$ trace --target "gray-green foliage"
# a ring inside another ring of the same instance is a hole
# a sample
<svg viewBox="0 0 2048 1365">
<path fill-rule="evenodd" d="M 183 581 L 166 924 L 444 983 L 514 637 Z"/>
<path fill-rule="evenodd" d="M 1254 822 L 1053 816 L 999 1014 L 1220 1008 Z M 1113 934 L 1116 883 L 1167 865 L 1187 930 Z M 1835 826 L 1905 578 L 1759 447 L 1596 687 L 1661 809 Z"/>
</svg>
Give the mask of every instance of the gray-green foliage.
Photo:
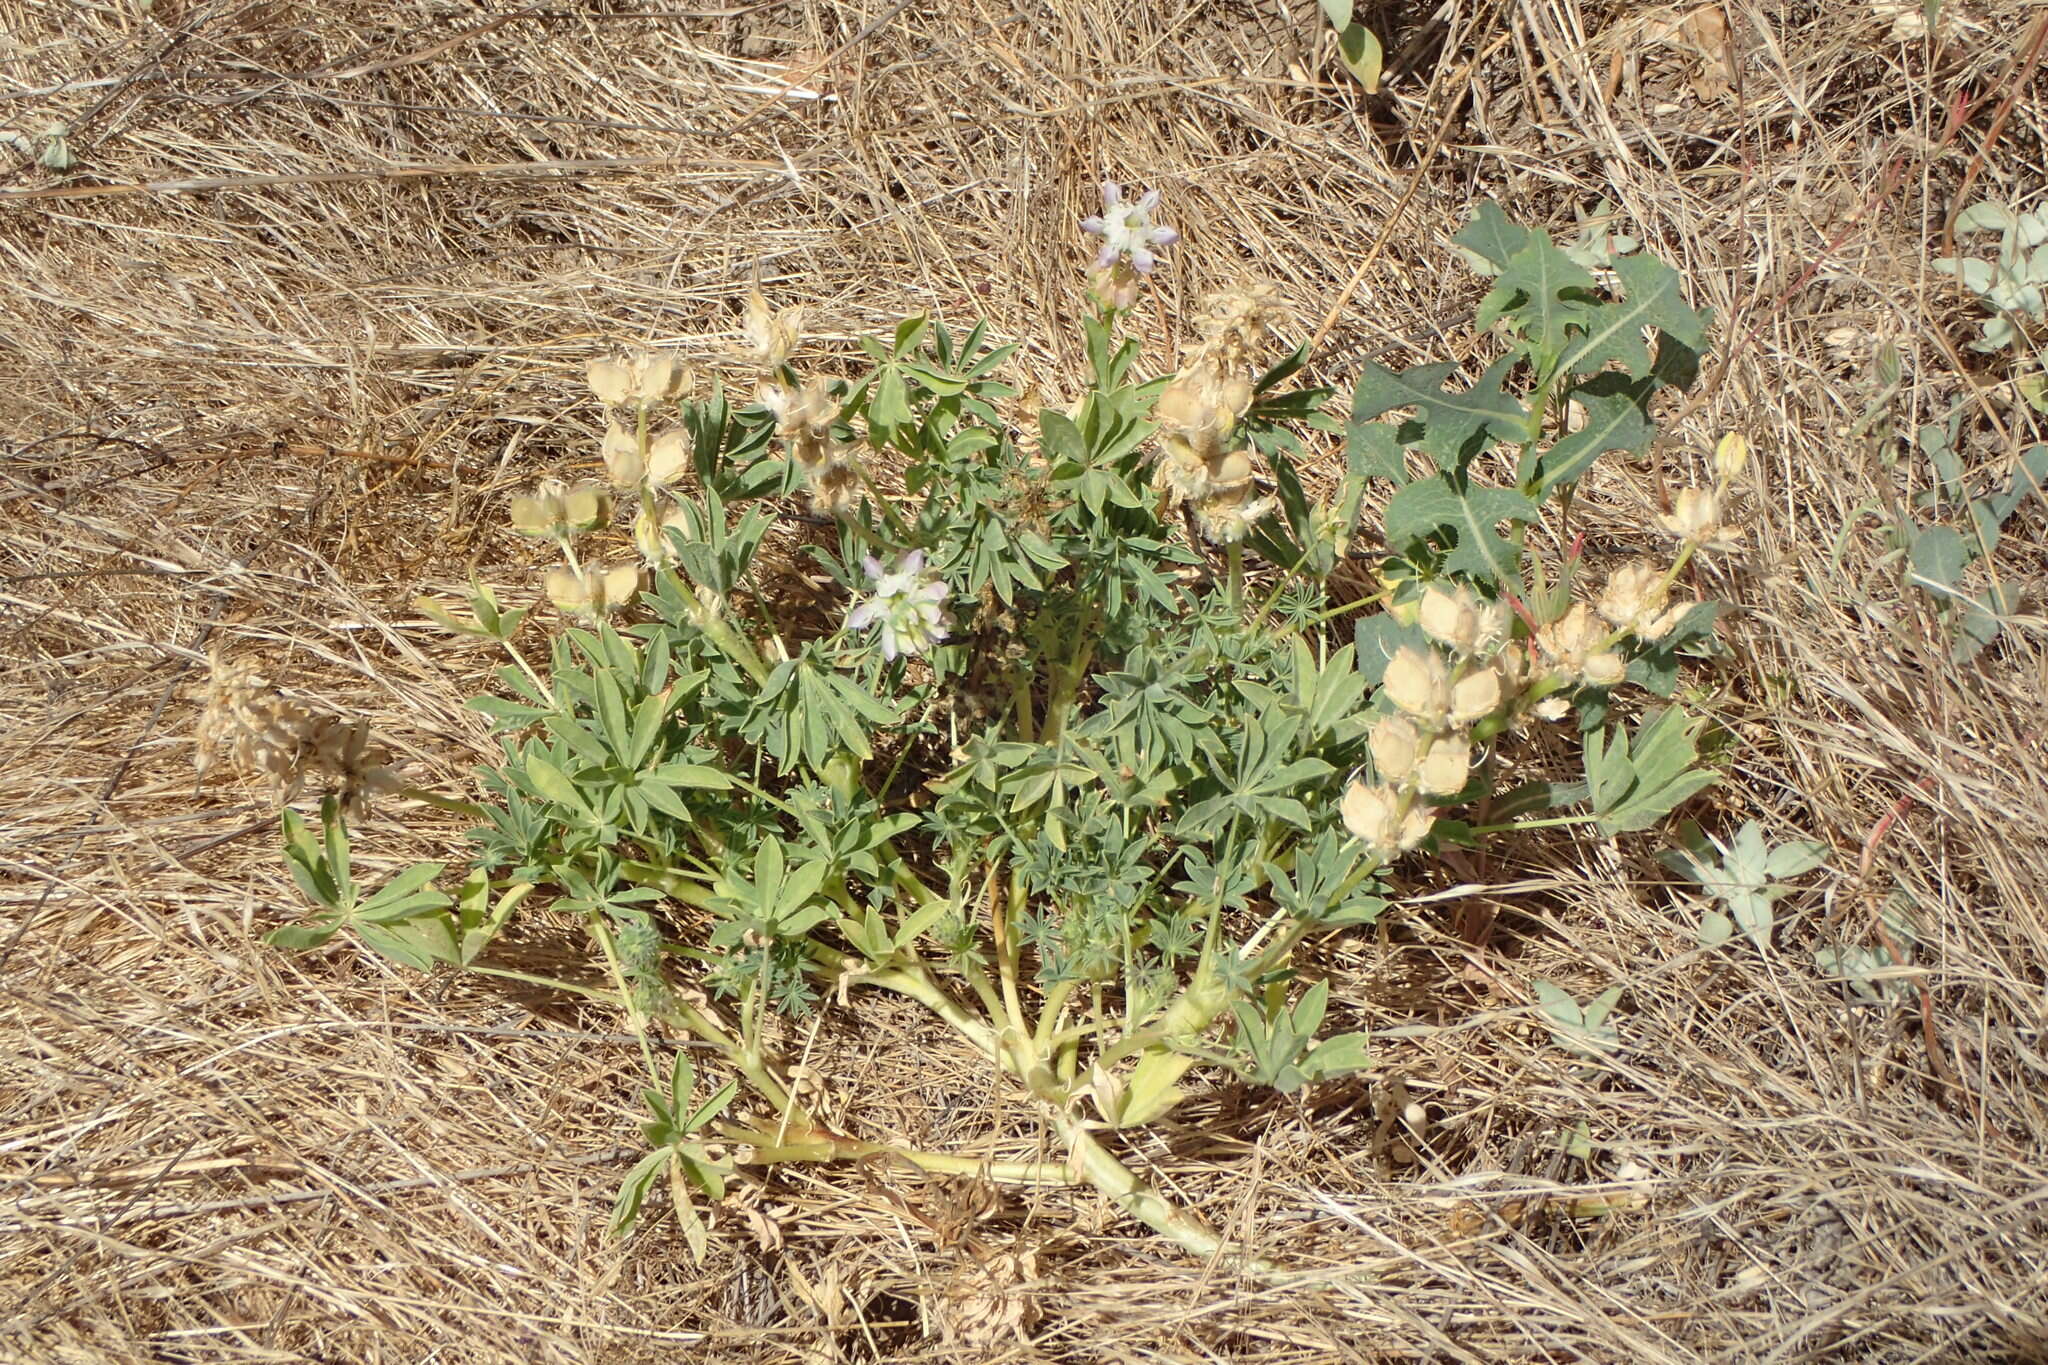
<svg viewBox="0 0 2048 1365">
<path fill-rule="evenodd" d="M 1963 415 L 1959 409 L 1942 421 L 1921 426 L 1916 442 L 1929 461 L 1935 483 L 1914 498 L 1915 510 L 1928 515 L 1950 514 L 1960 525 L 1907 523 L 1897 529 L 1903 547 L 1906 582 L 1933 599 L 1940 617 L 1949 625 L 1954 660 L 1966 664 L 1996 638 L 2004 621 L 2020 609 L 2013 585 L 1997 577 L 1973 592 L 1963 582 L 1972 564 L 1990 561 L 2011 518 L 2025 506 L 2040 503 L 2048 486 L 2048 444 L 2029 447 L 2003 479 L 1980 491 L 1973 491 L 1956 444 Z"/>
<path fill-rule="evenodd" d="M 773 365 L 784 405 L 807 383 L 809 467 L 775 406 L 644 398 L 637 430 L 675 420 L 689 437 L 691 478 L 649 539 L 649 585 L 623 615 L 579 598 L 586 621 L 555 636 L 539 669 L 520 650 L 526 618 L 479 587 L 465 617 L 422 603 L 439 623 L 511 650 L 496 692 L 473 701 L 497 736 L 460 894 L 436 892 L 439 863 L 415 867 L 366 900 L 353 890 L 337 813 L 322 844 L 289 817 L 287 855 L 321 916 L 273 941 L 308 948 L 346 926 L 398 962 L 497 971 L 488 944 L 523 904 L 582 921 L 610 980 L 565 987 L 615 1005 L 647 1040 L 653 1148 L 621 1192 L 614 1221 L 630 1226 L 659 1182 L 717 1197 L 725 1168 L 703 1145 L 715 1137 L 759 1165 L 888 1154 L 934 1170 L 974 1169 L 975 1160 L 850 1137 L 819 1119 L 775 1044 L 774 1015 L 810 1015 L 825 996 L 885 990 L 927 1008 L 1034 1100 L 1068 1147 L 1072 1167 L 1017 1169 L 1013 1179 L 1055 1179 L 1070 1168 L 1184 1246 L 1214 1249 L 1215 1235 L 1147 1190 L 1089 1130 L 1151 1122 L 1173 1111 L 1204 1064 L 1286 1091 L 1369 1065 L 1363 1033 L 1325 1030 L 1341 1012 L 1326 983 L 1302 989 L 1296 963 L 1304 946 L 1387 911 L 1387 864 L 1404 852 L 1506 832 L 1517 814 L 1560 806 L 1608 834 L 1648 827 L 1712 779 L 1696 752 L 1699 722 L 1676 708 L 1608 730 L 1609 695 L 1632 663 L 1668 694 L 1681 644 L 1700 642 L 1712 615 L 1645 643 L 1578 610 L 1584 640 L 1556 658 L 1533 637 L 1570 607 L 1570 592 L 1531 560 L 1525 533 L 1604 451 L 1643 449 L 1653 395 L 1690 377 L 1707 319 L 1683 303 L 1674 271 L 1647 253 L 1616 257 L 1612 290 L 1550 241 L 1485 205 L 1459 243 L 1496 266 L 1481 312 L 1504 351 L 1476 384 L 1450 384 L 1451 365 L 1366 371 L 1351 404 L 1346 475 L 1327 503 L 1308 497 L 1306 435 L 1337 430 L 1319 389 L 1289 386 L 1308 358 L 1301 350 L 1254 374 L 1223 437 L 1266 461 L 1270 499 L 1227 485 L 1203 509 L 1249 506 L 1247 535 L 1203 544 L 1159 481 L 1163 378 L 1140 378 L 1138 341 L 1118 336 L 1114 310 L 1085 324 L 1090 383 L 1077 406 L 1041 412 L 1033 442 L 1002 422 L 1004 348 L 919 318 L 863 345 L 874 367 L 848 383 Z M 1577 704 L 1586 733 L 1583 780 L 1507 784 L 1507 738 L 1551 702 Z M 833 520 L 804 521 L 785 498 L 829 461 L 902 469 L 900 496 L 862 484 Z M 1377 612 L 1352 636 L 1357 519 L 1374 482 L 1394 484 Z M 763 547 L 772 542 L 852 611 L 839 621 L 786 619 Z M 1433 755 L 1424 775 L 1391 776 L 1389 648 Z M 1584 1046 L 1607 1046 L 1612 993 L 1555 1025 Z M 700 1102 L 691 1069 L 662 1050 L 687 1042 L 718 1081 Z M 1499 795 L 1497 828 L 1447 815 Z M 654 525 L 655 493 L 635 471 L 645 521 Z M 1576 432 L 1558 429 L 1567 402 L 1589 414 Z M 1520 591 L 1541 609 L 1526 619 L 1507 607 Z"/>
<path fill-rule="evenodd" d="M 1553 1041 L 1561 1048 L 1590 1057 L 1605 1057 L 1620 1048 L 1619 1031 L 1609 1018 L 1625 990 L 1620 986 L 1611 987 L 1583 1004 L 1561 986 L 1545 980 L 1533 982 L 1540 1012 L 1548 1023 Z"/>
<path fill-rule="evenodd" d="M 1795 889 L 1785 883 L 1824 864 L 1827 854 L 1826 845 L 1805 840 L 1770 846 L 1759 821 L 1745 821 L 1731 841 L 1723 843 L 1690 824 L 1682 831 L 1682 847 L 1664 852 L 1662 859 L 1677 873 L 1698 885 L 1721 906 L 1705 915 L 1698 930 L 1701 944 L 1712 948 L 1728 941 L 1739 929 L 1761 950 L 1769 947 L 1774 926 L 1774 904 Z"/>
<path fill-rule="evenodd" d="M 1864 1004 L 1887 1005 L 1903 999 L 1911 987 L 1906 975 L 1919 937 L 1908 897 L 1901 893 L 1889 897 L 1880 914 L 1889 940 L 1866 944 L 1831 945 L 1814 951 L 1816 969 L 1846 986 L 1854 999 Z"/>
<path fill-rule="evenodd" d="M 1964 256 L 1940 258 L 1932 261 L 1933 269 L 1955 276 L 1994 315 L 1983 323 L 1981 337 L 1972 347 L 1983 352 L 1999 351 L 2023 339 L 2020 322 L 2048 325 L 2048 208 L 2022 212 L 2003 204 L 1986 200 L 1969 207 L 1957 217 L 1954 227 L 1956 234 L 1997 233 L 1997 247 L 1995 257 Z"/>
</svg>

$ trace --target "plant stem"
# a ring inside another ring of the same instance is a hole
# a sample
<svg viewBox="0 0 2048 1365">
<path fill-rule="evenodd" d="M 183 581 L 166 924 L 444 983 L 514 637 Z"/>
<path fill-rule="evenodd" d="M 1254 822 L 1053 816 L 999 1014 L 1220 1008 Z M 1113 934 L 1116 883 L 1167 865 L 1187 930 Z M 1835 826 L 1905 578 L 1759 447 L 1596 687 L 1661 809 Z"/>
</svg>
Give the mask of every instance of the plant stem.
<svg viewBox="0 0 2048 1365">
<path fill-rule="evenodd" d="M 1200 1217 L 1165 1200 L 1093 1137 L 1079 1119 L 1048 1102 L 1048 1114 L 1054 1127 L 1073 1155 L 1073 1164 L 1087 1180 L 1125 1212 L 1198 1257 L 1219 1259 L 1234 1250 L 1229 1243 Z M 1243 1267 L 1260 1275 L 1285 1274 L 1282 1268 L 1261 1258 L 1243 1257 Z"/>
<path fill-rule="evenodd" d="M 442 796 L 419 787 L 407 786 L 399 790 L 396 795 L 444 810 L 460 814 L 479 820 L 486 818 L 483 808 L 475 803 Z"/>
</svg>

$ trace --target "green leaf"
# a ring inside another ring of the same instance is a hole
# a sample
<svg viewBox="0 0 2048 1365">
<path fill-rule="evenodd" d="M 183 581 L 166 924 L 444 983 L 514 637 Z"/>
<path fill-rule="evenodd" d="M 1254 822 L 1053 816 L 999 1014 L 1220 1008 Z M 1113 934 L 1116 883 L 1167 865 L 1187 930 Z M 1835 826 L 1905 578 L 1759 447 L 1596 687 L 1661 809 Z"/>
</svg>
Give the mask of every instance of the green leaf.
<svg viewBox="0 0 2048 1365">
<path fill-rule="evenodd" d="M 431 971 L 438 963 L 454 963 L 460 959 L 451 921 L 445 916 L 409 920 L 394 924 L 361 922 L 356 925 L 356 931 L 365 945 L 386 958 L 418 971 Z"/>
<path fill-rule="evenodd" d="M 356 920 L 386 923 L 406 919 L 425 910 L 445 908 L 452 903 L 448 896 L 430 885 L 446 866 L 441 863 L 416 863 L 400 873 L 353 911 Z"/>
<path fill-rule="evenodd" d="M 1494 286 L 1479 306 L 1475 321 L 1484 330 L 1503 318 L 1528 342 L 1538 362 L 1538 371 L 1547 376 L 1568 342 L 1567 328 L 1583 325 L 1597 285 L 1593 276 L 1554 245 L 1547 233 L 1531 232 L 1524 245 L 1505 262 Z"/>
<path fill-rule="evenodd" d="M 1632 741 L 1619 729 L 1610 735 L 1599 729 L 1586 734 L 1584 756 L 1591 798 L 1600 832 L 1609 835 L 1648 828 L 1719 777 L 1713 770 L 1697 767 L 1696 732 L 1701 724 L 1673 706 L 1639 726 Z"/>
<path fill-rule="evenodd" d="M 1397 408 L 1413 407 L 1425 426 L 1421 443 L 1443 469 L 1459 468 L 1491 438 L 1517 442 L 1525 437 L 1529 415 L 1525 406 L 1502 390 L 1502 383 L 1516 358 L 1504 357 L 1468 389 L 1454 394 L 1443 389 L 1444 381 L 1460 370 L 1453 362 L 1417 366 L 1397 373 L 1367 361 L 1355 391 L 1350 422 L 1358 425 Z"/>
<path fill-rule="evenodd" d="M 1916 533 L 1910 549 L 1909 560 L 1913 580 L 1920 586 L 1934 591 L 1944 598 L 1951 596 L 1972 555 L 1968 544 L 1960 533 L 1948 527 L 1934 527 Z"/>
<path fill-rule="evenodd" d="M 1622 302 L 1602 304 L 1585 314 L 1586 333 L 1568 347 L 1559 365 L 1565 373 L 1583 373 L 1598 369 L 1617 360 L 1638 377 L 1651 367 L 1651 355 L 1642 334 L 1646 328 L 1658 328 L 1696 351 L 1703 346 L 1709 315 L 1686 304 L 1680 290 L 1680 277 L 1670 266 L 1646 253 L 1620 257 L 1613 264 L 1627 294 Z"/>
<path fill-rule="evenodd" d="M 673 1158 L 672 1150 L 665 1147 L 646 1155 L 628 1172 L 614 1201 L 611 1217 L 611 1230 L 616 1235 L 622 1235 L 631 1229 L 637 1221 L 655 1180 L 659 1177 Z"/>
<path fill-rule="evenodd" d="M 559 767 L 536 752 L 528 756 L 524 765 L 524 771 L 533 789 L 545 799 L 568 807 L 586 815 L 590 814 L 590 809 L 583 796 L 574 783 Z"/>
<path fill-rule="evenodd" d="M 284 850 L 289 871 L 302 893 L 315 904 L 334 911 L 340 911 L 346 908 L 341 892 L 329 870 L 324 852 L 300 815 L 287 807 L 281 814 L 284 837 Z"/>
<path fill-rule="evenodd" d="M 1355 627 L 1354 636 L 1359 675 L 1367 687 L 1376 688 L 1381 685 L 1386 670 L 1394 655 L 1404 646 L 1422 650 L 1430 648 L 1429 639 L 1418 624 L 1405 624 L 1385 612 L 1361 619 Z"/>
<path fill-rule="evenodd" d="M 1572 484 L 1602 455 L 1614 449 L 1636 454 L 1647 448 L 1655 431 L 1644 410 L 1653 381 L 1628 382 L 1624 377 L 1603 375 L 1579 387 L 1570 395 L 1586 408 L 1586 421 L 1580 429 L 1564 436 L 1535 458 L 1533 472 L 1526 453 L 1521 482 L 1539 501 L 1560 486 Z"/>
<path fill-rule="evenodd" d="M 1353 8 L 1353 0 L 1319 0 L 1321 10 L 1332 27 L 1338 30 L 1346 28 L 1352 22 Z"/>
<path fill-rule="evenodd" d="M 1405 450 L 1391 423 L 1367 420 L 1346 423 L 1347 471 L 1358 479 L 1376 478 L 1385 479 L 1399 486 L 1410 481 Z"/>
<path fill-rule="evenodd" d="M 1461 492 L 1445 474 L 1406 485 L 1391 498 L 1384 521 L 1390 546 L 1401 546 L 1428 539 L 1446 528 L 1456 537 L 1446 560 L 1446 569 L 1490 584 L 1515 578 L 1519 554 L 1514 543 L 1498 534 L 1497 527 L 1502 521 L 1531 522 L 1540 514 L 1537 504 L 1518 491 L 1486 487 L 1471 487 Z"/>
<path fill-rule="evenodd" d="M 1372 1064 L 1369 1033 L 1353 1032 L 1322 1039 L 1306 1056 L 1300 1066 L 1309 1079 L 1318 1081 L 1369 1069 Z"/>
<path fill-rule="evenodd" d="M 700 764 L 678 762 L 665 764 L 649 770 L 642 775 L 642 782 L 651 782 L 677 789 L 722 791 L 731 789 L 735 783 L 728 775 L 714 768 Z"/>
<path fill-rule="evenodd" d="M 1531 230 L 1513 223 L 1496 203 L 1489 200 L 1480 203 L 1472 219 L 1452 240 L 1471 257 L 1486 264 L 1485 274 L 1498 275 L 1512 257 L 1526 246 L 1533 235 Z"/>
<path fill-rule="evenodd" d="M 320 946 L 331 940 L 342 923 L 338 917 L 309 925 L 287 925 L 273 930 L 263 937 L 266 944 L 292 951 L 303 951 Z"/>
<path fill-rule="evenodd" d="M 1377 94 L 1380 85 L 1384 55 L 1379 39 L 1361 24 L 1353 22 L 1340 28 L 1338 43 L 1339 58 L 1368 94 Z"/>
</svg>

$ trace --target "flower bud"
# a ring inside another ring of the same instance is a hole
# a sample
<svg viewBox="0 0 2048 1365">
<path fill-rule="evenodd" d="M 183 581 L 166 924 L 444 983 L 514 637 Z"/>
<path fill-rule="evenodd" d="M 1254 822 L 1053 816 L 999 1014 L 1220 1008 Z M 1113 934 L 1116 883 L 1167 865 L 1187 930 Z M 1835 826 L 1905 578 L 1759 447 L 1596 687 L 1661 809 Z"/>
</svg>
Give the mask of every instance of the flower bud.
<svg viewBox="0 0 2048 1365">
<path fill-rule="evenodd" d="M 1583 678 L 1586 684 L 1595 687 L 1611 687 L 1619 685 L 1626 677 L 1626 662 L 1620 654 L 1611 651 L 1591 655 L 1585 661 Z"/>
<path fill-rule="evenodd" d="M 633 376 L 626 362 L 618 357 L 602 356 L 590 358 L 586 366 L 586 376 L 589 387 L 600 402 L 610 406 L 623 405 L 634 392 Z"/>
<path fill-rule="evenodd" d="M 646 478 L 649 483 L 661 487 L 668 487 L 677 482 L 691 465 L 691 448 L 687 432 L 681 428 L 673 428 L 656 437 L 650 444 L 646 460 Z"/>
<path fill-rule="evenodd" d="M 602 457 L 610 480 L 614 487 L 621 489 L 637 487 L 641 482 L 645 472 L 640 447 L 636 436 L 616 421 L 609 425 L 601 447 Z"/>
<path fill-rule="evenodd" d="M 561 495 L 561 519 L 566 529 L 573 531 L 585 531 L 599 529 L 609 520 L 611 513 L 610 491 L 595 482 L 580 482 L 567 488 Z"/>
<path fill-rule="evenodd" d="M 550 601 L 563 613 L 585 617 L 595 617 L 628 605 L 638 588 L 640 569 L 638 565 L 627 563 L 603 569 L 588 565 L 579 571 L 564 567 L 552 570 L 546 575 L 545 588 Z"/>
<path fill-rule="evenodd" d="M 1112 310 L 1125 310 L 1133 306 L 1138 296 L 1140 276 L 1127 260 L 1120 259 L 1112 266 L 1092 272 L 1089 277 L 1090 293 L 1100 307 Z"/>
<path fill-rule="evenodd" d="M 1714 464 L 1717 481 L 1724 486 L 1732 482 L 1745 471 L 1749 457 L 1749 445 L 1743 433 L 1732 431 L 1725 434 L 1717 444 L 1714 454 Z"/>
<path fill-rule="evenodd" d="M 1418 609 L 1418 620 L 1425 633 L 1460 657 L 1471 657 L 1491 653 L 1507 635 L 1509 626 L 1508 610 L 1504 604 L 1484 601 L 1463 586 L 1451 587 L 1432 583 L 1425 592 Z"/>
<path fill-rule="evenodd" d="M 1383 782 L 1397 784 L 1404 782 L 1415 772 L 1424 737 L 1413 721 L 1403 715 L 1388 715 L 1377 721 L 1370 732 L 1369 743 L 1375 767 Z"/>
<path fill-rule="evenodd" d="M 636 516 L 633 526 L 634 543 L 643 561 L 651 567 L 666 567 L 674 561 L 674 552 L 668 541 L 668 532 L 672 529 L 687 532 L 687 521 L 681 508 L 671 508 L 657 518 L 652 516 L 644 509 Z"/>
<path fill-rule="evenodd" d="M 1433 740 L 1423 754 L 1417 769 L 1419 788 L 1432 796 L 1451 796 L 1462 790 L 1466 785 L 1471 764 L 1471 749 L 1469 741 L 1463 734 L 1440 736 Z"/>
<path fill-rule="evenodd" d="M 1500 674 L 1494 669 L 1490 667 L 1467 674 L 1452 686 L 1449 719 L 1453 725 L 1468 725 L 1490 715 L 1499 708 L 1502 695 Z"/>
<path fill-rule="evenodd" d="M 1433 650 L 1420 650 L 1403 645 L 1392 657 L 1384 674 L 1383 688 L 1394 705 L 1428 727 L 1440 726 L 1451 706 L 1451 694 L 1447 668 L 1441 656 Z"/>
</svg>

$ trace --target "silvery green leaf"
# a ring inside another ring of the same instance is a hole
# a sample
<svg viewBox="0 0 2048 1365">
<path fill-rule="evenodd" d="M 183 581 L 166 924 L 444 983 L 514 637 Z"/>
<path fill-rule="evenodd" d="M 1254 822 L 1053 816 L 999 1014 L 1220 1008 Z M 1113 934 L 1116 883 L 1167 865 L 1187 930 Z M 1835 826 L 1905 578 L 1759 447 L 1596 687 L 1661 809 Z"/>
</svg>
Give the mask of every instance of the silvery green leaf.
<svg viewBox="0 0 2048 1365">
<path fill-rule="evenodd" d="M 1967 207 L 1955 220 L 1955 231 L 1962 233 L 1985 231 L 2005 231 L 2015 225 L 2016 220 L 2012 210 L 2005 205 L 1994 201 L 1984 201 Z"/>
<path fill-rule="evenodd" d="M 1698 932 L 1698 940 L 1703 947 L 1714 948 L 1727 942 L 1734 936 L 1735 928 L 1733 921 L 1725 914 L 1715 911 L 1703 915 Z"/>
</svg>

